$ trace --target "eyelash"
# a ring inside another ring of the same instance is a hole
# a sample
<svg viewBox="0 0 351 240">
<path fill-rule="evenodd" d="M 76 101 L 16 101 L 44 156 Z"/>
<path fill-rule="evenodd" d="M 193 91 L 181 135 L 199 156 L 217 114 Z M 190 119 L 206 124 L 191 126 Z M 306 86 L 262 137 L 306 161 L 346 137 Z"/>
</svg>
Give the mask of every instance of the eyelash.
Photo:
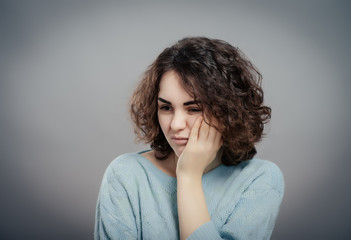
<svg viewBox="0 0 351 240">
<path fill-rule="evenodd" d="M 165 111 L 171 111 L 172 109 L 172 107 L 168 105 L 163 105 L 162 107 L 161 105 L 159 109 Z M 187 111 L 194 113 L 200 112 L 203 110 L 199 108 L 195 108 L 193 107 L 186 110 L 189 110 Z"/>
<path fill-rule="evenodd" d="M 191 108 L 189 109 L 188 110 L 188 111 L 193 112 L 199 112 L 203 111 L 199 108 Z"/>
</svg>

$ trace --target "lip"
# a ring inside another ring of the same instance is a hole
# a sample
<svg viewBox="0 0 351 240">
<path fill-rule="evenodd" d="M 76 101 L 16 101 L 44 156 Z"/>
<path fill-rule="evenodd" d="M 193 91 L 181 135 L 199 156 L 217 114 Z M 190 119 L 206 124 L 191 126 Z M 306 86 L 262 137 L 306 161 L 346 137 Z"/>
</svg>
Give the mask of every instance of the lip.
<svg viewBox="0 0 351 240">
<path fill-rule="evenodd" d="M 188 138 L 183 137 L 179 137 L 175 136 L 173 137 L 171 137 L 171 139 L 175 144 L 179 145 L 183 145 L 187 144 L 188 140 Z"/>
</svg>

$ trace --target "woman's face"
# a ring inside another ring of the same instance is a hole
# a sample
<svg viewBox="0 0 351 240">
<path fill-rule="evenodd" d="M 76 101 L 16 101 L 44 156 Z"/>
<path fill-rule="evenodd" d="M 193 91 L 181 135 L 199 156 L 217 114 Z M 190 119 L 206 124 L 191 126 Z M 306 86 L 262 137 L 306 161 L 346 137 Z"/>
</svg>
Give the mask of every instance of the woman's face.
<svg viewBox="0 0 351 240">
<path fill-rule="evenodd" d="M 161 128 L 169 144 L 177 156 L 179 157 L 186 146 L 191 129 L 197 117 L 202 116 L 202 111 L 201 109 L 194 100 L 185 90 L 182 86 L 180 77 L 173 71 L 169 71 L 164 73 L 161 79 L 159 87 L 160 88 L 158 96 L 158 120 Z"/>
</svg>

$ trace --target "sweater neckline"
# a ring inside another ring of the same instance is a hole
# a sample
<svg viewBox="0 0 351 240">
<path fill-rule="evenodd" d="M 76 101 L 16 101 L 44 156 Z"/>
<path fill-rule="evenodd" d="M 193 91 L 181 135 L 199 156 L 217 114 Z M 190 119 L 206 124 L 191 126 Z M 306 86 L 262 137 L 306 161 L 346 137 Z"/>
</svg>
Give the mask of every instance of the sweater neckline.
<svg viewBox="0 0 351 240">
<path fill-rule="evenodd" d="M 142 150 L 144 151 L 137 152 L 138 158 L 139 159 L 143 162 L 143 164 L 147 165 L 151 172 L 158 177 L 161 181 L 161 182 L 170 183 L 176 183 L 177 180 L 176 177 L 171 176 L 167 174 L 154 165 L 152 162 L 145 157 L 140 154 L 142 154 L 152 150 Z M 203 180 L 209 178 L 211 178 L 211 176 L 216 174 L 216 172 L 221 171 L 221 169 L 226 167 L 225 165 L 221 164 L 220 165 L 208 172 L 202 176 Z"/>
</svg>

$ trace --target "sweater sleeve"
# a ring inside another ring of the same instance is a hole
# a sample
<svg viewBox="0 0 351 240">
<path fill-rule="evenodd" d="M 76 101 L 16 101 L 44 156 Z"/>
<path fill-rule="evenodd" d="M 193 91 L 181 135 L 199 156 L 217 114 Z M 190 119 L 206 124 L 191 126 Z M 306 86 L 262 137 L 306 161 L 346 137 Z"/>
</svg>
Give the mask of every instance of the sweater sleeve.
<svg viewBox="0 0 351 240">
<path fill-rule="evenodd" d="M 212 220 L 204 224 L 194 231 L 188 238 L 188 240 L 214 240 L 219 239 L 235 240 L 254 239 L 258 240 L 265 239 L 270 239 L 283 197 L 284 185 L 283 177 L 280 171 L 277 167 L 274 167 L 273 177 L 270 173 L 263 174 L 254 179 L 248 187 L 243 191 L 239 200 L 223 226 L 216 226 L 215 222 Z"/>
<path fill-rule="evenodd" d="M 123 185 L 119 180 L 115 170 L 110 166 L 106 171 L 102 181 L 98 198 L 96 209 L 94 237 L 95 240 L 106 239 L 137 239 L 137 233 L 134 214 L 128 195 Z"/>
</svg>

